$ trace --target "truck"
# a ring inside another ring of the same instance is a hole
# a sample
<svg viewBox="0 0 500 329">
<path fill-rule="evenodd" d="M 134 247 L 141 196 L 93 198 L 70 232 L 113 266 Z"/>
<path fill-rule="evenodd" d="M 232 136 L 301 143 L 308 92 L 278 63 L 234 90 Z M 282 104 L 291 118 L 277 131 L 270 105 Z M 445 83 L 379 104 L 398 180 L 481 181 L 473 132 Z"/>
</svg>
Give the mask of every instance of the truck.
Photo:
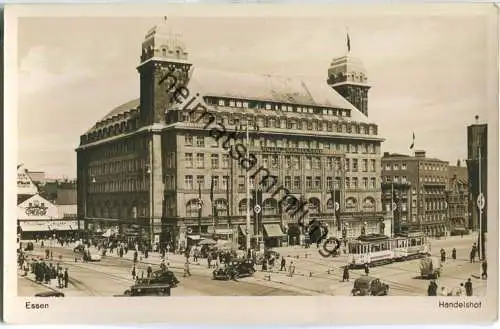
<svg viewBox="0 0 500 329">
<path fill-rule="evenodd" d="M 420 260 L 420 273 L 422 278 L 427 279 L 438 279 L 441 274 L 442 268 L 442 264 L 438 257 L 427 257 Z"/>
</svg>

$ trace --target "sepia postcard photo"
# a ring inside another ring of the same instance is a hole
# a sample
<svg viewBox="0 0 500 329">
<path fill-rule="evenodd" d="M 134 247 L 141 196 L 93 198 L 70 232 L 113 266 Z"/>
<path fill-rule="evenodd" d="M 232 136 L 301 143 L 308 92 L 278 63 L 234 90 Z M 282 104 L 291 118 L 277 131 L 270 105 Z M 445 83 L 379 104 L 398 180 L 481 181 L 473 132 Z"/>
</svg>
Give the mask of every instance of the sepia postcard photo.
<svg viewBox="0 0 500 329">
<path fill-rule="evenodd" d="M 6 112 L 4 290 L 5 318 L 10 323 L 103 323 L 145 322 L 255 324 L 489 323 L 498 317 L 498 15 L 493 5 L 469 6 L 437 5 L 400 6 L 220 5 L 127 6 L 123 5 L 5 6 Z"/>
</svg>

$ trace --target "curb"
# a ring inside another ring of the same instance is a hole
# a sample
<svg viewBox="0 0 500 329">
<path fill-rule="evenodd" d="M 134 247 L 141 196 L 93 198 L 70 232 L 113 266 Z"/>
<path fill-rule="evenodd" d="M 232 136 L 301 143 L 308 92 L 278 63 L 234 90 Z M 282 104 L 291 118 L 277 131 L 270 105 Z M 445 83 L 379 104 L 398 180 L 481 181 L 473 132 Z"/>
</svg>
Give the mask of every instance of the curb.
<svg viewBox="0 0 500 329">
<path fill-rule="evenodd" d="M 62 291 L 52 287 L 44 283 L 37 282 L 37 281 L 33 279 L 28 276 L 23 276 L 21 275 L 20 277 L 24 278 L 36 284 L 44 287 L 49 289 L 54 292 L 59 292 L 64 293 Z"/>
</svg>

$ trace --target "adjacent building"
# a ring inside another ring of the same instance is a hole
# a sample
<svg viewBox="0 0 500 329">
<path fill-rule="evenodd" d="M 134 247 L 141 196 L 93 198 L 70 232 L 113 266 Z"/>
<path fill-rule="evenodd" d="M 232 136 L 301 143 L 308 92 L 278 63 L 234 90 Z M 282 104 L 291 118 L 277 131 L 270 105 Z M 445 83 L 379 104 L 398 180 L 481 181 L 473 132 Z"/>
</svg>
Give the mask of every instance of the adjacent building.
<svg viewBox="0 0 500 329">
<path fill-rule="evenodd" d="M 448 185 L 446 193 L 447 195 L 448 217 L 450 234 L 455 235 L 459 235 L 468 233 L 469 223 L 469 209 L 468 176 L 467 168 L 461 165 L 460 161 L 457 161 L 457 166 L 448 166 Z"/>
<path fill-rule="evenodd" d="M 295 218 L 285 211 L 288 194 L 307 202 L 306 222 L 315 219 L 329 226 L 330 234 L 340 235 L 341 229 L 349 236 L 390 231 L 390 222 L 381 202 L 380 175 L 380 148 L 383 140 L 378 134 L 378 126 L 368 119 L 367 94 L 369 87 L 362 63 L 348 55 L 332 60 L 326 81 L 312 81 L 290 77 L 215 71 L 197 67 L 188 60 L 188 52 L 180 35 L 170 32 L 166 22 L 149 30 L 142 43 L 142 52 L 138 69 L 140 79 L 140 98 L 126 103 L 112 110 L 81 136 L 77 150 L 78 217 L 86 220 L 86 228 L 93 231 L 117 227 L 122 235 L 138 235 L 150 243 L 161 242 L 181 246 L 205 233 L 215 233 L 229 240 L 240 241 L 248 234 L 263 237 L 268 244 L 297 243 L 304 238 Z M 246 198 L 247 187 L 251 190 L 262 187 L 262 226 L 246 228 L 247 202 L 255 210 L 255 200 Z M 249 170 L 250 186 L 246 184 L 246 170 L 240 165 L 244 144 L 257 161 Z M 338 219 L 334 214 L 337 202 L 340 209 Z M 275 184 L 269 184 L 269 177 L 275 177 Z"/>
<path fill-rule="evenodd" d="M 415 151 L 414 156 L 385 153 L 382 158 L 382 201 L 386 210 L 392 213 L 394 221 L 394 234 L 417 230 L 421 230 L 430 236 L 443 236 L 449 232 L 448 221 L 447 197 L 448 171 L 448 162 L 433 158 L 426 157 L 426 151 Z"/>
</svg>

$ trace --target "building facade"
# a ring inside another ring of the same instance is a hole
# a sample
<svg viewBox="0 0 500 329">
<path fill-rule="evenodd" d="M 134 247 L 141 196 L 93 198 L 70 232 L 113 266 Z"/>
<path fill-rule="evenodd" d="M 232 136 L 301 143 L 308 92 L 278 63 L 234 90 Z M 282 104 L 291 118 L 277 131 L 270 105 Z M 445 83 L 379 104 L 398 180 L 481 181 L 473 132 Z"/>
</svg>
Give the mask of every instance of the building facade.
<svg viewBox="0 0 500 329">
<path fill-rule="evenodd" d="M 269 244 L 297 243 L 304 238 L 295 217 L 285 210 L 288 194 L 306 202 L 305 222 L 315 219 L 328 226 L 330 235 L 339 235 L 342 227 L 348 236 L 358 236 L 363 229 L 367 234 L 389 230 L 386 211 L 382 208 L 380 185 L 380 149 L 383 139 L 379 137 L 377 125 L 368 121 L 366 99 L 359 103 L 366 111 L 360 111 L 335 90 L 341 87 L 355 93 L 358 78 L 364 80 L 361 90 L 367 90 L 364 69 L 346 56 L 334 60 L 330 67 L 328 80 L 311 83 L 297 78 L 203 70 L 188 62 L 188 53 L 180 35 L 171 33 L 165 22 L 149 31 L 142 44 L 141 62 L 138 68 L 140 79 L 140 99 L 131 101 L 111 111 L 82 136 L 77 150 L 78 216 L 84 219 L 89 230 L 119 226 L 121 234 L 139 235 L 151 243 L 170 243 L 178 246 L 188 243 L 188 238 L 209 233 L 225 236 L 228 240 L 239 241 L 248 234 L 262 236 Z M 247 173 L 249 177 L 249 190 L 262 188 L 262 226 L 246 229 L 247 202 L 253 210 L 256 202 L 247 198 Z M 243 147 L 255 160 L 250 168 L 242 164 Z M 340 218 L 334 218 L 335 203 L 340 207 Z"/>
<path fill-rule="evenodd" d="M 447 193 L 448 215 L 450 230 L 450 234 L 456 235 L 468 233 L 469 223 L 469 217 L 470 215 L 469 210 L 468 175 L 467 168 L 461 165 L 460 161 L 457 161 L 457 166 L 449 166 L 448 171 L 448 184 Z"/>
<path fill-rule="evenodd" d="M 480 251 L 480 255 L 485 255 L 485 244 L 487 228 L 487 221 L 488 197 L 487 188 L 488 176 L 487 167 L 488 151 L 487 144 L 488 128 L 487 124 L 480 124 L 478 122 L 467 127 L 468 158 L 467 163 L 469 183 L 469 207 L 471 215 L 469 224 L 469 228 L 477 232 L 481 231 L 481 238 L 479 239 Z M 482 210 L 478 205 L 478 197 L 482 194 L 485 201 Z M 478 116 L 475 121 L 479 121 Z"/>
<path fill-rule="evenodd" d="M 393 211 L 395 233 L 420 230 L 431 236 L 439 236 L 446 235 L 449 231 L 446 194 L 448 179 L 448 163 L 435 158 L 427 158 L 425 151 L 415 151 L 414 156 L 385 153 L 382 159 L 382 191 L 384 207 L 389 211 Z"/>
</svg>

